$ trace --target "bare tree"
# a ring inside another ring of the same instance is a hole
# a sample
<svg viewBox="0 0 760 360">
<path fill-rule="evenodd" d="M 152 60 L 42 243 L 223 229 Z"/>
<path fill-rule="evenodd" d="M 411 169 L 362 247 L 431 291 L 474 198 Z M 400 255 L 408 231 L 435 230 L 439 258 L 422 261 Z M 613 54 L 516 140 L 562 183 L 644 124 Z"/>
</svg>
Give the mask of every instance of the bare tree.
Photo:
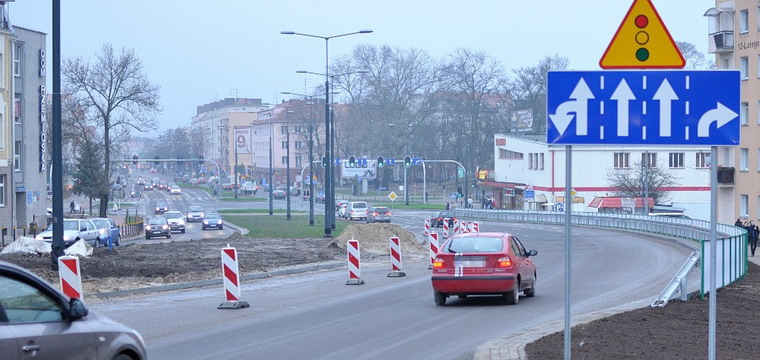
<svg viewBox="0 0 760 360">
<path fill-rule="evenodd" d="M 642 166 L 642 162 L 635 162 L 631 168 L 623 169 L 613 169 L 607 172 L 607 178 L 611 187 L 615 188 L 615 196 L 638 197 L 644 197 L 646 188 L 649 197 L 653 198 L 656 205 L 667 200 L 668 196 L 667 188 L 678 184 L 678 179 L 673 174 L 669 173 L 659 166 Z"/>
<path fill-rule="evenodd" d="M 110 179 L 112 153 L 116 151 L 114 145 L 128 137 L 130 130 L 145 131 L 157 128 L 155 116 L 160 110 L 158 99 L 159 87 L 149 82 L 143 71 L 142 64 L 132 50 L 122 49 L 117 53 L 110 44 L 105 44 L 93 64 L 81 58 L 65 59 L 62 72 L 67 93 L 81 96 L 83 111 L 92 113 L 98 129 L 102 131 L 104 149 L 105 175 Z M 100 194 L 100 216 L 106 216 L 109 198 L 108 191 Z"/>
<path fill-rule="evenodd" d="M 515 104 L 515 109 L 528 109 L 532 110 L 534 122 L 533 123 L 534 129 L 531 133 L 540 134 L 544 134 L 546 130 L 546 117 L 547 75 L 549 71 L 566 69 L 569 63 L 569 59 L 556 55 L 544 57 L 536 66 L 530 67 L 525 67 L 513 70 L 514 78 L 509 85 L 509 91 Z"/>
<path fill-rule="evenodd" d="M 676 44 L 681 53 L 686 61 L 686 68 L 691 69 L 712 69 L 716 67 L 713 61 L 708 59 L 705 54 L 699 51 L 694 44 L 687 42 L 680 41 L 676 41 Z"/>
</svg>

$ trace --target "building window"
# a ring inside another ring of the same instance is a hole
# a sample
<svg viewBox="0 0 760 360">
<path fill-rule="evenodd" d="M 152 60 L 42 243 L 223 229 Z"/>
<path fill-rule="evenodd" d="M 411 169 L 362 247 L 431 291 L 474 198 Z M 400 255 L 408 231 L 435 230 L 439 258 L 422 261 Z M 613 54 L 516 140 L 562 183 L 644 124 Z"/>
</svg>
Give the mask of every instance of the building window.
<svg viewBox="0 0 760 360">
<path fill-rule="evenodd" d="M 757 209 L 757 213 L 756 218 L 760 219 L 760 196 L 758 196 L 757 203 L 758 204 Z"/>
<path fill-rule="evenodd" d="M 749 109 L 749 107 L 748 102 L 742 102 L 741 104 L 740 119 L 740 124 L 743 125 L 748 125 Z"/>
<path fill-rule="evenodd" d="M 524 158 L 524 154 L 522 153 L 511 151 L 504 149 L 499 149 L 499 158 L 502 159 L 506 159 L 521 160 Z"/>
<path fill-rule="evenodd" d="M 710 153 L 706 152 L 697 152 L 696 154 L 696 158 L 695 167 L 700 168 L 707 168 L 708 166 L 708 160 L 710 156 Z"/>
<path fill-rule="evenodd" d="M 669 156 L 669 167 L 672 168 L 684 168 L 684 153 L 670 153 Z"/>
<path fill-rule="evenodd" d="M 22 54 L 22 46 L 17 44 L 14 48 L 13 61 L 13 74 L 18 77 L 21 76 L 22 66 L 21 62 Z"/>
<path fill-rule="evenodd" d="M 653 168 L 657 166 L 656 161 L 657 157 L 657 153 L 652 153 L 646 152 L 648 153 L 642 153 L 641 162 L 642 166 L 647 166 L 645 167 Z"/>
<path fill-rule="evenodd" d="M 288 127 L 286 126 L 281 126 L 280 133 L 282 134 L 286 134 L 288 130 Z"/>
<path fill-rule="evenodd" d="M 6 175 L 0 175 L 0 207 L 5 207 L 5 197 L 6 199 L 5 193 Z"/>
<path fill-rule="evenodd" d="M 621 169 L 625 169 L 629 168 L 629 161 L 630 153 L 614 153 L 614 168 Z"/>
<path fill-rule="evenodd" d="M 14 94 L 14 119 L 15 123 L 20 124 L 21 122 L 21 112 L 22 112 L 20 99 L 21 95 L 21 94 L 16 93 L 18 94 Z"/>
<path fill-rule="evenodd" d="M 742 80 L 747 80 L 748 78 L 748 57 L 744 56 L 746 57 L 740 57 L 740 75 Z"/>
<path fill-rule="evenodd" d="M 746 148 L 741 148 L 740 151 L 740 171 L 744 172 L 748 171 L 748 149 Z"/>
<path fill-rule="evenodd" d="M 295 149 L 301 149 L 302 147 L 302 142 L 300 141 L 296 141 L 295 144 Z"/>
<path fill-rule="evenodd" d="M 20 158 L 22 150 L 22 142 L 20 141 L 16 141 L 14 145 L 14 170 L 18 172 L 19 171 L 21 171 L 21 160 Z"/>
<path fill-rule="evenodd" d="M 301 167 L 302 165 L 302 157 L 300 156 L 296 156 L 295 159 L 296 166 Z"/>
<path fill-rule="evenodd" d="M 540 153 L 539 155 L 540 155 L 539 169 L 542 170 L 544 170 L 544 153 Z"/>
<path fill-rule="evenodd" d="M 748 9 L 744 9 L 740 11 L 739 23 L 740 33 L 747 33 L 749 28 L 748 21 Z"/>
<path fill-rule="evenodd" d="M 529 153 L 529 162 L 528 169 L 532 170 L 533 169 L 534 159 L 534 155 L 533 153 Z"/>
<path fill-rule="evenodd" d="M 283 165 L 287 165 L 287 156 L 282 156 L 281 160 L 281 164 Z"/>
<path fill-rule="evenodd" d="M 740 197 L 740 217 L 744 217 L 744 218 L 748 217 L 748 195 L 746 194 L 741 194 Z"/>
<path fill-rule="evenodd" d="M 282 141 L 281 144 L 281 149 L 287 149 L 287 141 Z"/>
<path fill-rule="evenodd" d="M 301 130 L 301 126 L 295 126 L 294 129 L 294 133 L 296 134 L 300 134 Z"/>
</svg>

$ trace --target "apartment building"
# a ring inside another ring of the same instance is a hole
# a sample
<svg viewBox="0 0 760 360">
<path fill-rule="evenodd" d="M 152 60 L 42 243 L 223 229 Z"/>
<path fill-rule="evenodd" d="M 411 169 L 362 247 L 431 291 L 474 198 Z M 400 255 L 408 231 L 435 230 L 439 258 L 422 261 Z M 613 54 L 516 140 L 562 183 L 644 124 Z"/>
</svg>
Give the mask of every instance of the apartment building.
<svg viewBox="0 0 760 360">
<path fill-rule="evenodd" d="M 736 147 L 719 147 L 716 164 L 720 172 L 724 173 L 724 181 L 719 180 L 718 203 L 718 220 L 722 223 L 732 223 L 738 218 L 758 221 L 760 217 L 760 176 L 760 121 L 760 2 L 748 0 L 736 0 L 730 1 L 720 0 L 715 2 L 715 7 L 706 10 L 705 15 L 708 19 L 709 28 L 708 42 L 709 52 L 715 55 L 715 66 L 720 69 L 738 69 L 741 74 L 741 109 L 740 113 L 741 135 L 740 145 Z"/>
</svg>

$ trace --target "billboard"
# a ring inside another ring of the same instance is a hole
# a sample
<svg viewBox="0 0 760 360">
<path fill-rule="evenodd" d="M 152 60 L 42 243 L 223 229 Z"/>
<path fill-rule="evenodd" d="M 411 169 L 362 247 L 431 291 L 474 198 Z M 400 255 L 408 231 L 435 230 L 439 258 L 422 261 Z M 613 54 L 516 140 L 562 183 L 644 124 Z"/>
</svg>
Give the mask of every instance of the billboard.
<svg viewBox="0 0 760 360">
<path fill-rule="evenodd" d="M 251 127 L 235 127 L 234 132 L 235 152 L 238 154 L 251 154 Z"/>
<path fill-rule="evenodd" d="M 511 132 L 527 132 L 532 130 L 533 118 L 533 109 L 523 109 L 515 111 L 512 115 L 511 122 Z"/>
<path fill-rule="evenodd" d="M 360 164 L 358 161 L 355 167 L 348 167 L 348 161 L 341 161 L 341 178 L 352 178 L 357 177 L 369 179 L 376 179 L 377 173 L 376 160 L 366 160 L 366 163 Z"/>
</svg>

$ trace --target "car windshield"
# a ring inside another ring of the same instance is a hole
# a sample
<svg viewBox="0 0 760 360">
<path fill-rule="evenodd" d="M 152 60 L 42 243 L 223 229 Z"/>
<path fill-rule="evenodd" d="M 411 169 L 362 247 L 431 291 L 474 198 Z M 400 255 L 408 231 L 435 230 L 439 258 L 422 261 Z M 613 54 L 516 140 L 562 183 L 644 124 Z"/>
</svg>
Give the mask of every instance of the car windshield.
<svg viewBox="0 0 760 360">
<path fill-rule="evenodd" d="M 503 247 L 503 242 L 501 238 L 495 237 L 463 237 L 452 239 L 448 246 L 448 251 L 454 253 L 484 253 L 501 251 Z"/>
<path fill-rule="evenodd" d="M 156 205 L 156 207 L 165 207 L 167 206 L 166 203 L 161 202 L 157 202 Z"/>
<path fill-rule="evenodd" d="M 385 214 L 389 212 L 389 209 L 387 208 L 374 208 L 373 211 L 378 213 L 381 214 Z"/>
<path fill-rule="evenodd" d="M 354 203 L 352 206 L 352 208 L 365 208 L 367 207 L 366 203 Z"/>
<path fill-rule="evenodd" d="M 167 212 L 164 214 L 167 219 L 174 218 L 182 218 L 182 214 L 179 212 Z"/>
<path fill-rule="evenodd" d="M 75 220 L 65 220 L 64 223 L 64 230 L 71 230 L 78 231 L 80 230 L 78 226 L 79 226 L 79 221 Z M 50 228 L 52 231 L 52 226 Z"/>
<path fill-rule="evenodd" d="M 216 214 L 209 214 L 208 216 L 207 214 L 207 219 L 220 219 L 221 217 L 220 215 Z"/>
<path fill-rule="evenodd" d="M 152 218 L 149 220 L 149 224 L 154 225 L 158 225 L 165 224 L 166 222 L 165 218 Z"/>
<path fill-rule="evenodd" d="M 438 216 L 441 217 L 454 217 L 454 216 L 453 212 L 440 212 Z"/>
<path fill-rule="evenodd" d="M 110 228 L 110 224 L 108 220 L 104 219 L 94 219 L 92 220 L 96 227 L 101 229 L 106 228 Z"/>
<path fill-rule="evenodd" d="M 189 209 L 190 212 L 203 212 L 203 209 L 201 207 L 197 206 L 190 206 Z"/>
</svg>

